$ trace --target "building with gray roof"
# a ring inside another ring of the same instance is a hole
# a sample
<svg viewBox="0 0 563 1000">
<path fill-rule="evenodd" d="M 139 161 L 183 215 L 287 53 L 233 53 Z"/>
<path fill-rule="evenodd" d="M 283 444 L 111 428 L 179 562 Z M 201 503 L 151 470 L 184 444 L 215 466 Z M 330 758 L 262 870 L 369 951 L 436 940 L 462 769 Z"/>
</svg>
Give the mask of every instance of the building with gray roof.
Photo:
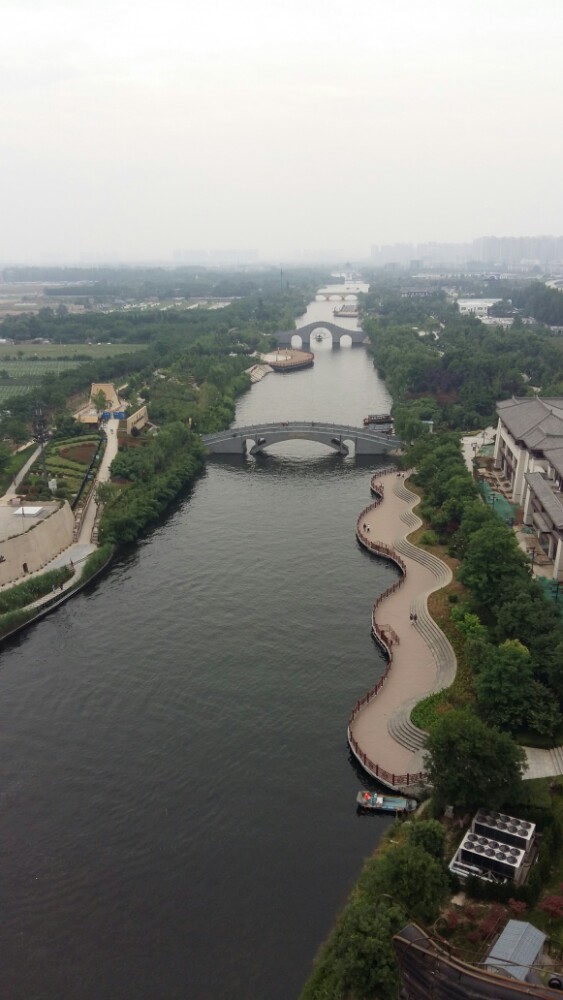
<svg viewBox="0 0 563 1000">
<path fill-rule="evenodd" d="M 507 975 L 523 982 L 530 981 L 534 982 L 533 968 L 539 965 L 543 947 L 547 936 L 528 922 L 510 919 L 485 959 L 485 966 L 489 971 Z"/>
<path fill-rule="evenodd" d="M 554 564 L 553 577 L 559 580 L 563 579 L 563 398 L 514 397 L 497 403 L 498 422 L 495 446 L 495 467 L 501 470 L 510 485 L 513 501 L 523 506 L 523 522 L 534 529 L 541 549 Z"/>
</svg>

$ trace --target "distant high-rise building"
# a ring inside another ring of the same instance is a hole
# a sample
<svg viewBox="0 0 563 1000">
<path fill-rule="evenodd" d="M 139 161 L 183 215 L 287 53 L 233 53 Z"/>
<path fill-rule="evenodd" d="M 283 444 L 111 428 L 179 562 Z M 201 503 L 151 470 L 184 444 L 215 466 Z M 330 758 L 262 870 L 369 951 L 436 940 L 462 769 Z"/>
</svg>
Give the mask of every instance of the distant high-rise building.
<svg viewBox="0 0 563 1000">
<path fill-rule="evenodd" d="M 448 265 L 467 266 L 470 262 L 473 268 L 481 264 L 488 268 L 499 270 L 515 269 L 524 271 L 539 267 L 544 271 L 560 266 L 563 259 L 563 236 L 507 237 L 485 236 L 466 243 L 446 243 L 430 242 L 418 244 L 409 243 L 375 246 L 371 247 L 371 261 L 380 267 L 396 261 L 405 267 L 416 268 Z"/>
</svg>

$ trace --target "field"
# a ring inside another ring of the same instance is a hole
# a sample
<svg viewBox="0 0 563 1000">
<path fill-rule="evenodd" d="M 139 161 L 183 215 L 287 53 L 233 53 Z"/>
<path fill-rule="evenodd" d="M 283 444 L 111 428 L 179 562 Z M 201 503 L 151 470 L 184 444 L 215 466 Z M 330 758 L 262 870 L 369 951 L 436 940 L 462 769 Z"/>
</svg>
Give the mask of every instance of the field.
<svg viewBox="0 0 563 1000">
<path fill-rule="evenodd" d="M 14 344 L 0 344 L 0 367 L 2 367 L 6 358 L 17 359 L 21 357 L 45 360 L 67 359 L 71 361 L 76 355 L 97 359 L 112 357 L 119 354 L 128 353 L 146 349 L 147 344 L 122 344 L 118 343 L 112 344 L 105 343 L 97 344 L 48 344 L 16 343 Z"/>
<path fill-rule="evenodd" d="M 0 344 L 0 409 L 10 397 L 24 394 L 32 390 L 44 375 L 51 373 L 58 375 L 81 364 L 87 358 L 104 358 L 145 349 L 146 345 L 128 344 L 124 345 L 118 344 Z"/>
</svg>

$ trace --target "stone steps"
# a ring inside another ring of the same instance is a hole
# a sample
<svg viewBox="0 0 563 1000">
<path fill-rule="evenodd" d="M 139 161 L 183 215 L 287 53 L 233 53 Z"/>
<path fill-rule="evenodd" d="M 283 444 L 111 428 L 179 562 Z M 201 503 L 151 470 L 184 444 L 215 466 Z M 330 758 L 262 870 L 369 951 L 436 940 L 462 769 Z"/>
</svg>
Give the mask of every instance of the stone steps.
<svg viewBox="0 0 563 1000">
<path fill-rule="evenodd" d="M 417 562 L 429 570 L 438 582 L 444 585 L 451 579 L 451 573 L 444 563 L 431 554 L 415 546 L 402 537 L 393 541 L 393 546 L 400 554 L 413 561 Z"/>
<path fill-rule="evenodd" d="M 388 731 L 393 738 L 399 743 L 412 751 L 416 751 L 423 748 L 428 734 L 414 725 L 410 720 L 410 715 L 412 710 L 417 702 L 417 699 L 413 699 L 404 703 L 393 713 L 388 722 Z"/>
<path fill-rule="evenodd" d="M 554 768 L 553 774 L 563 774 L 563 747 L 555 747 L 551 749 L 550 753 Z"/>
<path fill-rule="evenodd" d="M 411 530 L 417 528 L 420 523 L 420 519 L 411 511 L 405 511 L 400 515 L 401 519 Z"/>
<path fill-rule="evenodd" d="M 436 664 L 437 673 L 435 684 L 430 694 L 449 686 L 454 680 L 457 666 L 454 652 L 447 638 L 431 617 L 427 607 L 427 594 L 420 594 L 411 603 L 411 613 L 418 615 L 415 626 L 431 652 Z M 410 715 L 419 699 L 408 699 L 399 706 L 388 721 L 388 731 L 396 741 L 413 752 L 424 748 L 427 733 L 411 723 Z M 447 566 L 433 555 L 409 542 L 403 536 L 394 541 L 393 546 L 402 556 L 416 562 L 429 570 L 438 585 L 445 586 L 451 578 L 451 572 Z M 400 481 L 394 485 L 394 493 L 402 499 L 411 504 L 416 501 L 417 496 Z M 411 530 L 419 526 L 421 521 L 411 509 L 401 514 L 401 520 Z"/>
</svg>

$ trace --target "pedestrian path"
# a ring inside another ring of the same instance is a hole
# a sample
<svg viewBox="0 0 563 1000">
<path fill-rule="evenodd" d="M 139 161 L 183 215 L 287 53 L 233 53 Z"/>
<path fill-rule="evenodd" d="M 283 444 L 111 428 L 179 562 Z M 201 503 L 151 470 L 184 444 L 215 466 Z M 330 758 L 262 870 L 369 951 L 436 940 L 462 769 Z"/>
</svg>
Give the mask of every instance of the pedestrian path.
<svg viewBox="0 0 563 1000">
<path fill-rule="evenodd" d="M 358 703 L 349 721 L 349 738 L 353 751 L 368 772 L 393 788 L 403 788 L 419 781 L 424 769 L 424 744 L 427 734 L 413 725 L 409 718 L 413 707 L 427 695 L 450 686 L 455 678 L 456 660 L 452 647 L 429 613 L 427 603 L 430 594 L 446 585 L 451 580 L 451 571 L 441 560 L 409 542 L 406 537 L 422 523 L 412 509 L 418 502 L 418 496 L 406 487 L 402 476 L 382 470 L 371 480 L 378 499 L 360 514 L 357 525 L 357 539 L 369 550 L 387 549 L 387 556 L 399 561 L 404 568 L 404 579 L 391 587 L 381 604 L 377 601 L 374 607 L 373 622 L 376 631 L 385 638 L 392 657 L 384 682 Z M 563 774 L 563 746 L 547 750 L 525 747 L 527 767 L 524 778 L 554 777 Z"/>
<path fill-rule="evenodd" d="M 397 553 L 405 566 L 404 580 L 377 609 L 375 617 L 379 623 L 389 623 L 399 639 L 391 645 L 392 662 L 385 681 L 375 697 L 371 698 L 351 721 L 349 734 L 370 761 L 377 766 L 377 776 L 382 781 L 382 774 L 390 776 L 383 782 L 393 787 L 401 787 L 415 779 L 423 770 L 424 742 L 427 735 L 411 723 L 410 714 L 415 704 L 427 695 L 450 685 L 455 677 L 456 661 L 451 645 L 428 613 L 427 598 L 432 592 L 446 585 L 451 578 L 451 572 L 445 564 L 429 553 L 409 543 L 405 537 L 422 523 L 412 509 L 419 498 L 405 486 L 403 477 L 393 472 L 383 478 L 384 497 L 360 514 L 357 527 L 358 541 L 373 550 L 372 540 L 380 539 Z"/>
<path fill-rule="evenodd" d="M 107 440 L 105 449 L 88 502 L 83 514 L 77 539 L 65 549 L 34 573 L 29 574 L 24 578 L 28 580 L 35 576 L 40 576 L 49 570 L 69 566 L 73 569 L 73 575 L 60 588 L 61 597 L 66 591 L 74 589 L 82 571 L 83 565 L 90 554 L 96 550 L 97 546 L 92 540 L 92 534 L 98 511 L 95 495 L 96 485 L 109 480 L 109 469 L 118 449 L 117 432 L 119 421 L 111 418 L 103 425 Z M 53 601 L 53 597 L 59 594 L 58 590 L 53 593 L 48 593 L 34 602 L 26 606 L 26 610 L 38 608 Z M 37 451 L 19 473 L 15 486 L 24 477 L 29 467 L 37 457 Z M 14 493 L 14 484 L 12 484 L 6 496 Z M 14 585 L 21 583 L 21 579 L 14 581 Z"/>
</svg>

